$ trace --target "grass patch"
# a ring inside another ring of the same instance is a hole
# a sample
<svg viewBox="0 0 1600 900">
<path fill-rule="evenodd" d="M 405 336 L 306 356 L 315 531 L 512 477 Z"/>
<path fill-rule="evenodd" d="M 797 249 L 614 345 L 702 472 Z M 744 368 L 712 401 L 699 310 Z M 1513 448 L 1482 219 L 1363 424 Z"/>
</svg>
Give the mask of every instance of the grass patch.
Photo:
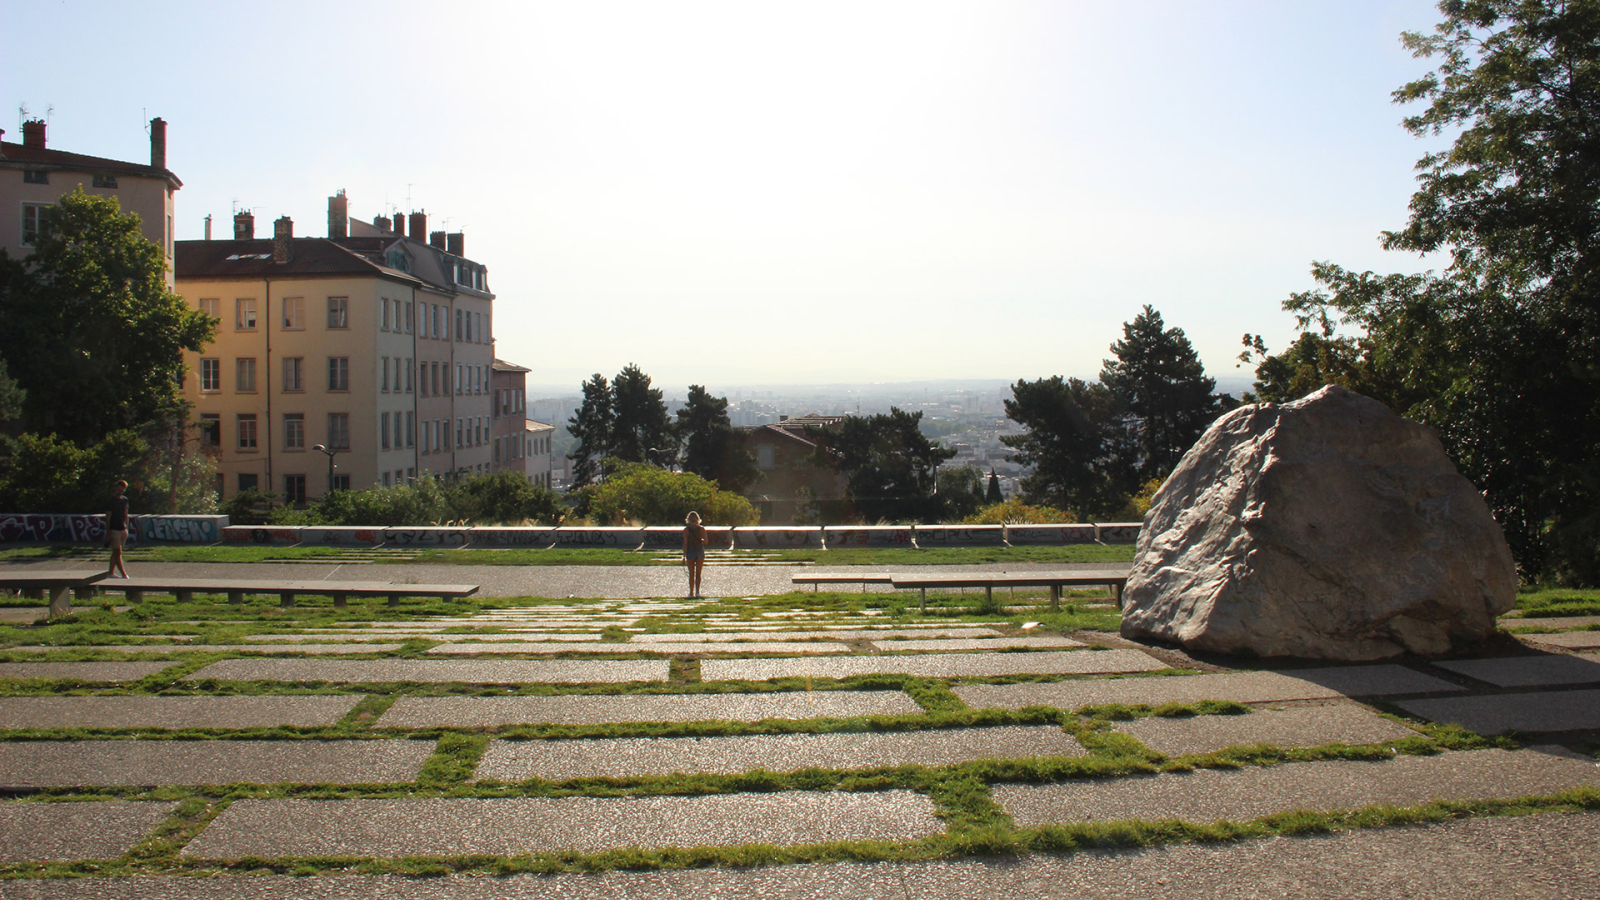
<svg viewBox="0 0 1600 900">
<path fill-rule="evenodd" d="M 1518 589 L 1516 608 L 1523 611 L 1524 617 L 1530 619 L 1553 617 L 1600 615 L 1600 590 L 1531 586 Z"/>
</svg>

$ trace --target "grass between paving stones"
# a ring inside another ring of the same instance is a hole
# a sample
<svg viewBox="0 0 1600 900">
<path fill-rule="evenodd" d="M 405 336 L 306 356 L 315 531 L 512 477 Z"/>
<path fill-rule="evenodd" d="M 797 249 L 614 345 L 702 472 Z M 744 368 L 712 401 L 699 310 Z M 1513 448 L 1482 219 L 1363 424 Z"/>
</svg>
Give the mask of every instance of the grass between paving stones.
<svg viewBox="0 0 1600 900">
<path fill-rule="evenodd" d="M 1587 590 L 1534 586 L 1520 588 L 1517 593 L 1516 608 L 1522 611 L 1525 619 L 1591 615 L 1600 615 L 1600 590 Z"/>
</svg>

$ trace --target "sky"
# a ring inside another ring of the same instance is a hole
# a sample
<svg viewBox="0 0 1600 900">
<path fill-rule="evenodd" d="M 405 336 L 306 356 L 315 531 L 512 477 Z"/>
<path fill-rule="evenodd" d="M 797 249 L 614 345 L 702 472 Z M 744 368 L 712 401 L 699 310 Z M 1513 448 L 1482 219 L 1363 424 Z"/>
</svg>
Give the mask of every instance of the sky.
<svg viewBox="0 0 1600 900">
<path fill-rule="evenodd" d="M 1313 259 L 1384 272 L 1438 268 L 1439 261 L 1381 251 L 1380 231 L 1403 225 L 1417 158 L 1443 141 L 1409 136 L 1390 92 L 1431 68 L 1400 46 L 1401 31 L 1430 30 L 1440 17 L 1430 0 L 1258 0 L 802 2 L 292 2 L 261 4 L 53 0 L 29 4 L 28 37 L 0 55 L 1 99 L 48 120 L 53 148 L 147 162 L 149 117 L 169 122 L 168 166 L 185 182 L 177 197 L 178 239 L 201 239 L 207 214 L 227 237 L 234 209 L 253 209 L 259 235 L 288 214 L 298 236 L 325 236 L 327 197 L 345 188 L 354 218 L 424 209 L 431 230 L 464 231 L 467 256 L 488 265 L 498 356 L 530 368 L 530 384 L 570 384 L 635 363 L 662 385 L 815 384 L 1096 375 L 1123 326 L 1149 304 L 1188 335 L 1211 375 L 1234 378 L 1242 333 L 1260 333 L 1278 350 L 1296 333 L 1281 301 L 1310 287 Z M 0 118 L 7 140 L 21 140 L 16 109 Z"/>
</svg>

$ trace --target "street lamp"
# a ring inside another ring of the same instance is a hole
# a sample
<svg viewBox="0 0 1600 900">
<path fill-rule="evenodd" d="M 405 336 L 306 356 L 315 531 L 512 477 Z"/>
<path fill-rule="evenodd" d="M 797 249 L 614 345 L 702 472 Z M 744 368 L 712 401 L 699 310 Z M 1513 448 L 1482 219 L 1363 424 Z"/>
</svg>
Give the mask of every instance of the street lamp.
<svg viewBox="0 0 1600 900">
<path fill-rule="evenodd" d="M 334 457 L 338 451 L 321 444 L 313 446 L 313 449 L 326 455 L 328 460 L 327 488 L 326 493 L 330 495 L 333 491 L 334 468 L 335 469 Z"/>
</svg>

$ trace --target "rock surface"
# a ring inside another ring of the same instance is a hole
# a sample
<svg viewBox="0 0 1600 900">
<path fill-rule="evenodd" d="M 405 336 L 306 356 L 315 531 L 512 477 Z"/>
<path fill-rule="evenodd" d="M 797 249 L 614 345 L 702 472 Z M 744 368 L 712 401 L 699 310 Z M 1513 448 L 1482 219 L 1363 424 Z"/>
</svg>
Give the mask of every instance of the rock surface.
<svg viewBox="0 0 1600 900">
<path fill-rule="evenodd" d="M 1124 637 L 1153 637 L 1209 652 L 1367 661 L 1409 653 L 1434 656 L 1493 634 L 1497 615 L 1513 606 L 1517 579 L 1510 551 L 1480 492 L 1457 472 L 1430 429 L 1394 414 L 1381 403 L 1343 388 L 1330 385 L 1296 403 L 1245 406 L 1217 420 L 1188 452 L 1151 502 L 1125 592 Z"/>
</svg>

